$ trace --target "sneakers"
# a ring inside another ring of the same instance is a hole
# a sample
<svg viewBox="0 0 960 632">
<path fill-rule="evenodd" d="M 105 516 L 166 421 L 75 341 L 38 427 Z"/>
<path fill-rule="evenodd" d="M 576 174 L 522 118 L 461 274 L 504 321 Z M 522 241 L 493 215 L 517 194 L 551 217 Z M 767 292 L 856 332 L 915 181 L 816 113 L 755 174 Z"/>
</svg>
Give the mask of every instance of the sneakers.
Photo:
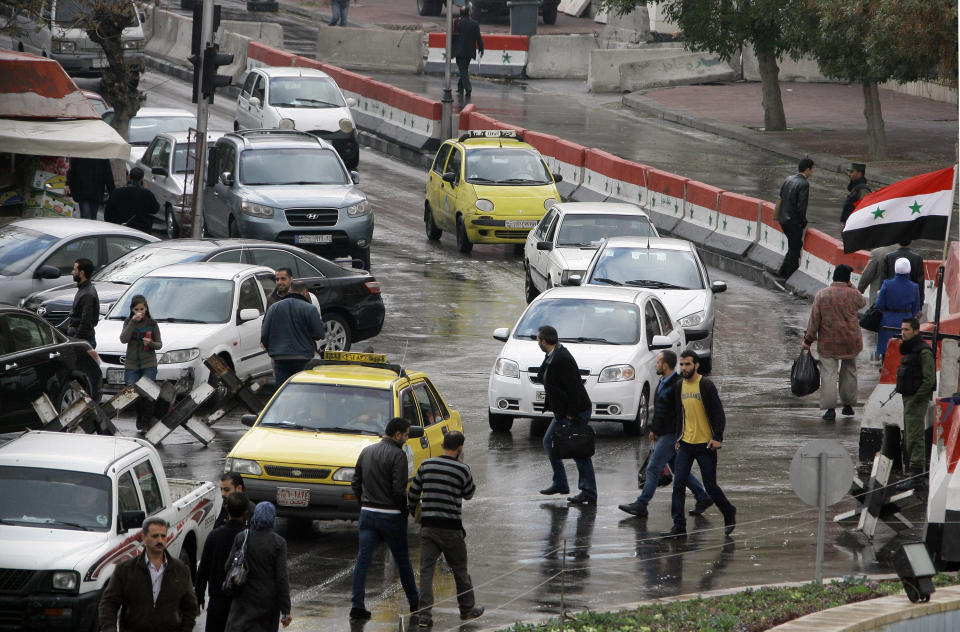
<svg viewBox="0 0 960 632">
<path fill-rule="evenodd" d="M 349 618 L 352 620 L 370 620 L 372 615 L 370 611 L 363 608 L 352 607 L 350 611 Z"/>
<path fill-rule="evenodd" d="M 598 499 L 587 496 L 582 492 L 578 494 L 567 499 L 568 504 L 575 505 L 596 505 Z"/>
<path fill-rule="evenodd" d="M 852 406 L 848 405 L 844 405 L 842 409 L 842 415 L 847 416 L 852 416 L 855 414 Z"/>
<path fill-rule="evenodd" d="M 729 536 L 734 531 L 736 524 L 736 510 L 737 509 L 733 508 L 730 514 L 724 516 L 724 535 Z"/>
<path fill-rule="evenodd" d="M 475 619 L 481 616 L 485 610 L 484 606 L 475 606 L 468 610 L 461 610 L 460 616 L 461 620 L 465 621 Z"/>
<path fill-rule="evenodd" d="M 708 508 L 714 504 L 713 499 L 707 496 L 702 499 L 697 501 L 694 507 L 690 511 L 689 509 L 688 515 L 694 516 L 698 516 L 703 514 Z"/>
<path fill-rule="evenodd" d="M 569 494 L 569 488 L 562 488 L 555 485 L 551 485 L 551 486 L 545 489 L 540 490 L 540 494 L 546 495 L 563 494 Z"/>
<path fill-rule="evenodd" d="M 618 508 L 623 511 L 634 516 L 641 517 L 648 517 L 648 510 L 646 505 L 638 502 L 634 502 L 627 504 L 622 504 L 618 505 Z"/>
<path fill-rule="evenodd" d="M 835 421 L 836 417 L 836 412 L 834 408 L 831 408 L 826 410 L 822 416 L 822 420 L 829 422 Z"/>
</svg>

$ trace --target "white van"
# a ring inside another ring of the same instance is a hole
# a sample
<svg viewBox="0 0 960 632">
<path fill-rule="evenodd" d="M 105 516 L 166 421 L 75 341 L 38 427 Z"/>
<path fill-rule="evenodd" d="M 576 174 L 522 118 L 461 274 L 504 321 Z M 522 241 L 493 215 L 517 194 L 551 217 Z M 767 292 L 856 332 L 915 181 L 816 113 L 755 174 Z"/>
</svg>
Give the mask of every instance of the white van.
<svg viewBox="0 0 960 632">
<path fill-rule="evenodd" d="M 16 19 L 18 33 L 12 37 L 17 50 L 51 58 L 59 62 L 69 75 L 79 77 L 100 77 L 108 64 L 101 46 L 90 39 L 78 22 L 90 0 L 44 0 L 41 17 L 22 11 L 18 13 Z M 123 30 L 122 38 L 126 58 L 141 68 L 143 64 L 144 35 L 142 25 L 143 16 L 131 0 L 132 16 L 129 26 Z"/>
</svg>

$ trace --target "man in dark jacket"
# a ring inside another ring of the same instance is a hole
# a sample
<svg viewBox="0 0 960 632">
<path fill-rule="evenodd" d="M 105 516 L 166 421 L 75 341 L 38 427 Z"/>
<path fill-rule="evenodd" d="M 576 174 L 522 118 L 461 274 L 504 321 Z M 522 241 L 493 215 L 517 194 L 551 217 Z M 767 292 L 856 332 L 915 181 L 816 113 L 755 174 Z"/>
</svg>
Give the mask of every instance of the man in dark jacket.
<svg viewBox="0 0 960 632">
<path fill-rule="evenodd" d="M 77 203 L 82 218 L 96 220 L 99 209 L 106 197 L 112 193 L 115 187 L 115 183 L 109 160 L 105 159 L 81 158 L 70 158 L 66 179 L 67 188 L 65 192 Z"/>
<path fill-rule="evenodd" d="M 62 333 L 70 337 L 86 340 L 92 347 L 96 348 L 95 329 L 99 319 L 100 303 L 96 289 L 89 280 L 93 272 L 93 264 L 91 260 L 86 258 L 80 258 L 75 261 L 72 273 L 73 280 L 77 283 L 77 291 L 74 297 L 73 304 L 68 318 L 58 326 Z"/>
<path fill-rule="evenodd" d="M 848 174 L 849 178 L 849 182 L 847 186 L 848 194 L 844 203 L 841 215 L 841 223 L 844 224 L 852 213 L 858 202 L 871 192 L 865 177 L 865 163 L 852 163 L 851 168 Z"/>
<path fill-rule="evenodd" d="M 275 303 L 289 296 L 290 291 L 293 280 L 293 273 L 291 268 L 283 266 L 279 267 L 275 270 L 275 288 L 267 297 L 267 305 L 268 309 Z"/>
<path fill-rule="evenodd" d="M 476 58 L 478 50 L 481 60 L 485 49 L 480 31 L 479 23 L 470 17 L 470 9 L 466 6 L 460 9 L 460 16 L 456 30 L 456 34 L 451 43 L 451 54 L 455 58 L 459 73 L 457 92 L 462 97 L 465 92 L 467 100 L 471 97 L 472 87 L 469 77 L 469 66 L 472 60 Z"/>
<path fill-rule="evenodd" d="M 545 393 L 544 410 L 554 412 L 554 418 L 543 437 L 543 445 L 553 470 L 552 484 L 539 492 L 545 495 L 569 493 L 569 487 L 563 461 L 553 456 L 552 439 L 557 427 L 562 424 L 588 424 L 592 413 L 592 403 L 583 384 L 579 368 L 571 353 L 559 343 L 558 333 L 554 327 L 547 325 L 539 328 L 537 337 L 538 345 L 547 354 L 538 372 L 538 380 L 543 384 Z M 596 505 L 598 493 L 592 459 L 588 457 L 574 459 L 578 472 L 578 486 L 580 493 L 567 499 L 570 504 Z"/>
<path fill-rule="evenodd" d="M 902 339 L 900 351 L 903 356 L 897 372 L 896 388 L 903 399 L 904 441 L 909 460 L 909 469 L 910 477 L 907 482 L 911 487 L 923 489 L 925 482 L 923 474 L 926 470 L 927 457 L 924 437 L 926 416 L 936 384 L 936 364 L 933 350 L 920 336 L 920 326 L 918 318 L 907 318 L 902 321 L 901 331 Z"/>
<path fill-rule="evenodd" d="M 266 349 L 274 364 L 275 383 L 278 388 L 291 376 L 303 370 L 316 353 L 316 341 L 325 339 L 325 326 L 319 312 L 311 303 L 306 285 L 298 281 L 292 284 L 288 297 L 273 304 L 267 311 L 262 324 L 261 335 L 261 345 Z"/>
<path fill-rule="evenodd" d="M 100 600 L 99 609 L 99 632 L 117 632 L 118 617 L 120 632 L 192 632 L 198 611 L 198 607 L 189 568 L 166 551 L 168 523 L 159 517 L 149 517 L 144 522 L 142 528 L 145 551 L 139 556 L 118 564 Z"/>
<path fill-rule="evenodd" d="M 243 493 L 246 498 L 243 477 L 238 472 L 229 471 L 221 474 L 219 485 L 222 499 L 221 508 L 213 527 L 216 528 L 226 524 L 229 518 L 227 503 L 229 497 L 235 493 Z M 256 505 L 252 501 L 248 499 L 247 511 L 243 520 L 244 526 L 248 523 L 253 514 Z"/>
<path fill-rule="evenodd" d="M 685 490 L 693 462 L 699 465 L 704 487 L 724 517 L 725 535 L 729 536 L 735 528 L 736 509 L 728 500 L 716 481 L 717 452 L 722 446 L 725 423 L 725 413 L 716 387 L 711 380 L 698 374 L 699 358 L 695 352 L 686 350 L 681 353 L 679 365 L 683 379 L 681 390 L 683 414 L 681 427 L 678 431 L 676 462 L 672 500 L 673 528 L 662 535 L 666 537 L 678 537 L 686 535 L 684 510 Z"/>
<path fill-rule="evenodd" d="M 407 508 L 406 485 L 411 472 L 404 446 L 410 435 L 410 421 L 396 416 L 387 423 L 382 441 L 363 449 L 358 458 L 351 486 L 361 506 L 358 524 L 359 551 L 353 575 L 351 620 L 370 620 L 371 612 L 365 609 L 365 585 L 367 572 L 377 545 L 384 541 L 390 550 L 398 569 L 402 585 L 412 613 L 419 608 L 419 596 L 408 548 L 407 531 Z"/>
<path fill-rule="evenodd" d="M 802 249 L 804 232 L 807 222 L 806 216 L 809 194 L 809 184 L 808 180 L 812 174 L 814 163 L 810 158 L 803 158 L 798 165 L 798 172 L 785 180 L 781 187 L 779 196 L 780 208 L 779 222 L 788 242 L 788 251 L 777 275 L 783 278 L 789 278 L 799 267 L 800 254 Z"/>
<path fill-rule="evenodd" d="M 129 180 L 125 186 L 115 189 L 107 201 L 103 219 L 109 222 L 126 225 L 150 233 L 152 229 L 154 216 L 159 210 L 159 204 L 153 193 L 146 189 L 143 184 L 144 172 L 140 167 L 135 167 L 130 170 Z"/>
<path fill-rule="evenodd" d="M 227 508 L 228 520 L 221 526 L 216 527 L 208 536 L 203 547 L 203 552 L 197 571 L 196 595 L 199 606 L 203 607 L 208 585 L 210 598 L 207 612 L 205 632 L 224 632 L 232 598 L 222 593 L 222 586 L 226 573 L 226 567 L 231 549 L 237 534 L 244 530 L 245 523 L 249 518 L 247 512 L 249 501 L 245 493 L 239 492 L 232 492 L 224 504 Z"/>
<path fill-rule="evenodd" d="M 899 248 L 889 253 L 883 258 L 883 279 L 893 279 L 896 275 L 896 261 L 900 258 L 906 258 L 910 264 L 910 272 L 909 279 L 918 285 L 921 293 L 921 298 L 923 296 L 925 280 L 925 272 L 922 256 L 909 248 L 911 241 L 907 240 L 899 243 Z"/>
<path fill-rule="evenodd" d="M 649 440 L 655 443 L 649 458 L 644 486 L 640 495 L 634 503 L 618 505 L 620 509 L 630 514 L 645 518 L 648 514 L 647 506 L 657 489 L 661 472 L 667 464 L 674 465 L 676 434 L 682 418 L 681 386 L 683 379 L 675 370 L 678 358 L 673 351 L 665 350 L 658 355 L 655 370 L 661 377 L 654 396 L 654 412 L 652 422 L 649 427 Z M 714 502 L 707 494 L 699 480 L 691 474 L 686 485 L 694 495 L 697 504 L 690 511 L 690 515 L 700 515 Z"/>
</svg>

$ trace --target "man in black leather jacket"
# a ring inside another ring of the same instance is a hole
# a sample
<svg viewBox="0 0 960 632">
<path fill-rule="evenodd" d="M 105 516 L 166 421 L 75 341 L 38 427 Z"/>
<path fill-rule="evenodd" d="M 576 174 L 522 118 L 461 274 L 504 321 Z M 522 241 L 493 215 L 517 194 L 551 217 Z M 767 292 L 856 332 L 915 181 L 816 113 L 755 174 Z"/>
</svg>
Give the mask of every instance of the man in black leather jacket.
<svg viewBox="0 0 960 632">
<path fill-rule="evenodd" d="M 80 258 L 75 261 L 72 273 L 73 279 L 77 284 L 78 290 L 75 294 L 71 311 L 67 319 L 57 327 L 60 331 L 71 338 L 78 338 L 88 341 L 92 348 L 96 348 L 95 329 L 99 319 L 100 303 L 96 289 L 89 280 L 93 272 L 93 264 L 91 260 L 86 258 Z"/>
<path fill-rule="evenodd" d="M 808 180 L 813 171 L 814 163 L 810 158 L 803 158 L 798 165 L 798 173 L 791 176 L 785 180 L 781 187 L 780 194 L 780 212 L 779 221 L 788 241 L 788 251 L 777 275 L 785 279 L 790 277 L 799 267 L 800 253 L 802 249 L 804 231 L 807 225 L 806 215 L 809 195 L 809 184 Z"/>
<path fill-rule="evenodd" d="M 851 168 L 848 174 L 850 180 L 847 186 L 849 193 L 844 203 L 841 215 L 841 223 L 845 223 L 854 210 L 858 202 L 871 192 L 865 176 L 865 171 L 866 165 L 863 163 L 852 163 Z"/>
</svg>

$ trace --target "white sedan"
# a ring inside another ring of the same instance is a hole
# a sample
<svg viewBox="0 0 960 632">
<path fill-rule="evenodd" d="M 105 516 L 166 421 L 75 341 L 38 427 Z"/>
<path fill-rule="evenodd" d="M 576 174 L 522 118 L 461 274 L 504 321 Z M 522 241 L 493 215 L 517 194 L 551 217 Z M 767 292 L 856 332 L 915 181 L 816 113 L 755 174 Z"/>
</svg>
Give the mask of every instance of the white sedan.
<svg viewBox="0 0 960 632">
<path fill-rule="evenodd" d="M 537 297 L 522 314 L 512 332 L 506 328 L 496 329 L 493 337 L 505 343 L 491 371 L 488 390 L 489 424 L 494 431 L 509 431 L 515 417 L 529 417 L 534 420 L 532 432 L 543 435 L 552 416 L 544 407 L 544 390 L 536 375 L 545 355 L 536 342 L 538 328 L 549 324 L 557 329 L 560 341 L 576 359 L 593 405 L 592 420 L 621 422 L 627 435 L 638 434 L 649 413 L 650 399 L 658 381 L 654 367 L 656 356 L 663 348 L 679 352 L 685 344 L 683 329 L 672 319 L 657 296 L 648 290 L 622 288 L 562 287 L 548 290 Z"/>
</svg>

